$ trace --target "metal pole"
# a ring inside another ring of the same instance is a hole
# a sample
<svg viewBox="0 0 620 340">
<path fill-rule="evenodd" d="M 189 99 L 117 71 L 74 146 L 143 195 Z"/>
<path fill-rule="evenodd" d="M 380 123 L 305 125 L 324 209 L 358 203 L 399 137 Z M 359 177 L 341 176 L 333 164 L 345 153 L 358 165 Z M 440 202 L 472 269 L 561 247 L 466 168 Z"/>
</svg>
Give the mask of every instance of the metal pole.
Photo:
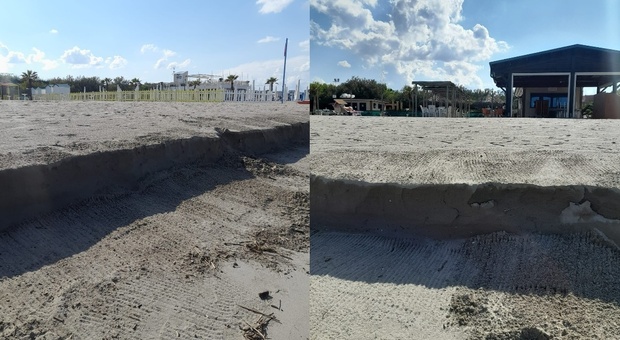
<svg viewBox="0 0 620 340">
<path fill-rule="evenodd" d="M 286 76 L 285 78 L 286 72 L 286 66 L 287 50 L 288 38 L 286 38 L 285 46 L 284 51 L 284 66 L 283 70 L 282 89 L 282 93 L 281 102 L 284 103 L 284 95 Z"/>
</svg>

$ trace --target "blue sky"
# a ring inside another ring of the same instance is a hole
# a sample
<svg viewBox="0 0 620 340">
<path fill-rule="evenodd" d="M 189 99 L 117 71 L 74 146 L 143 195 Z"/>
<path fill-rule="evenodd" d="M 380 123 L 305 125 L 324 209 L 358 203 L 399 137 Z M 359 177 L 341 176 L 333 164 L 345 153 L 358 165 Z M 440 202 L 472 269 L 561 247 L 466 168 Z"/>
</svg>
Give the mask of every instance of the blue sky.
<svg viewBox="0 0 620 340">
<path fill-rule="evenodd" d="M 272 76 L 278 78 L 281 85 L 285 39 L 288 38 L 287 83 L 290 89 L 300 78 L 303 89 L 309 82 L 309 0 L 184 0 L 174 2 L 161 0 L 139 1 L 112 0 L 89 2 L 71 0 L 49 1 L 22 0 L 18 1 L 3 1 L 0 13 L 0 21 L 3 31 L 0 35 L 0 73 L 12 73 L 18 75 L 27 70 L 35 70 L 42 79 L 58 76 L 85 76 L 138 78 L 144 82 L 172 81 L 172 70 L 221 75 L 236 74 L 244 80 L 256 80 L 256 86 L 264 86 L 265 80 Z"/>
<path fill-rule="evenodd" d="M 390 88 L 399 89 L 415 80 L 450 80 L 470 88 L 495 88 L 490 75 L 488 62 L 575 44 L 580 44 L 620 50 L 620 0 L 521 0 L 517 1 L 495 0 L 310 0 L 310 57 L 312 61 L 311 80 L 332 83 L 336 77 L 342 82 L 354 76 L 385 81 Z"/>
</svg>

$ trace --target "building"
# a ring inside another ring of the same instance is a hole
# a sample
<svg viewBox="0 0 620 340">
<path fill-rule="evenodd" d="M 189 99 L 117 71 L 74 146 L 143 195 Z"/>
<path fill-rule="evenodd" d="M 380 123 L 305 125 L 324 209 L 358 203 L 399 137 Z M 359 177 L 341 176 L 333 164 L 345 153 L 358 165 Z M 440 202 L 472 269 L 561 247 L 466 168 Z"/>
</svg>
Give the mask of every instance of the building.
<svg viewBox="0 0 620 340">
<path fill-rule="evenodd" d="M 367 99 L 349 98 L 344 99 L 338 99 L 334 101 L 339 101 L 343 102 L 343 106 L 347 104 L 355 111 L 380 111 L 384 110 L 384 105 L 385 105 L 384 101 L 379 100 L 375 99 Z"/>
<path fill-rule="evenodd" d="M 210 89 L 230 89 L 230 83 L 225 77 L 221 76 L 206 74 L 194 74 L 190 75 L 187 70 L 183 72 L 177 72 L 173 73 L 173 83 L 166 84 L 172 88 L 181 89 L 194 89 L 194 87 L 189 83 L 194 80 L 200 80 L 201 84 L 196 86 L 195 89 L 199 89 L 203 90 Z M 243 80 L 236 80 L 233 82 L 235 90 L 248 91 L 252 89 L 252 86 L 249 81 Z"/>
<path fill-rule="evenodd" d="M 67 84 L 52 84 L 42 88 L 33 88 L 32 91 L 32 95 L 54 94 L 60 94 L 62 95 L 67 94 L 67 96 L 70 92 L 70 86 Z"/>
<path fill-rule="evenodd" d="M 506 92 L 506 107 L 513 116 L 526 117 L 556 117 L 579 118 L 582 106 L 583 88 L 595 88 L 597 94 L 594 99 L 595 103 L 603 101 L 597 115 L 596 110 L 594 116 L 609 117 L 613 115 L 620 119 L 620 101 L 616 95 L 620 81 L 620 51 L 582 45 L 574 45 L 492 62 L 490 64 L 490 74 L 496 85 Z M 515 109 L 513 98 L 520 103 Z M 609 89 L 613 93 L 603 93 Z"/>
<path fill-rule="evenodd" d="M 13 83 L 7 82 L 3 82 L 1 83 L 0 84 L 0 100 L 19 99 L 20 92 L 19 89 L 19 85 Z"/>
</svg>

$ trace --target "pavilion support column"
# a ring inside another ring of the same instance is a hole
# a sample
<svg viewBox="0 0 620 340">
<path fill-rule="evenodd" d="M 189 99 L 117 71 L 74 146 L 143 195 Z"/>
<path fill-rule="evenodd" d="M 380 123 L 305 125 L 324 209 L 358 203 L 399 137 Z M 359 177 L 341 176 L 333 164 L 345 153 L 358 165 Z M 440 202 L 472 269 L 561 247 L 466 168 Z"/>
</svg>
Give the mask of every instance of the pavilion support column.
<svg viewBox="0 0 620 340">
<path fill-rule="evenodd" d="M 571 72 L 569 78 L 568 104 L 567 111 L 567 117 L 569 118 L 573 118 L 575 117 L 574 112 L 575 107 L 576 85 L 575 72 Z"/>
<path fill-rule="evenodd" d="M 506 89 L 505 95 L 506 99 L 505 107 L 510 116 L 507 117 L 512 117 L 512 99 L 513 79 L 513 75 L 514 74 L 510 73 L 507 78 Z"/>
<path fill-rule="evenodd" d="M 446 117 L 449 117 L 448 106 L 449 108 L 449 99 L 450 97 L 449 86 L 446 86 L 446 92 L 445 105 L 445 109 Z"/>
</svg>

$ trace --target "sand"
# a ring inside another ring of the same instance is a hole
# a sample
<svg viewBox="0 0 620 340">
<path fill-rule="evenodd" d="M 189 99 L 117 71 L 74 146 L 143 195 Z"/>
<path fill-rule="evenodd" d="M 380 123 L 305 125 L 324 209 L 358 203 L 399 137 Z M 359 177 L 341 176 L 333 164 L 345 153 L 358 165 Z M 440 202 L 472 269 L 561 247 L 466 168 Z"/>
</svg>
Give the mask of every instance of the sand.
<svg viewBox="0 0 620 340">
<path fill-rule="evenodd" d="M 310 330 L 312 339 L 401 339 L 547 339 L 620 338 L 620 280 L 619 217 L 620 150 L 616 143 L 619 121 L 519 119 L 425 119 L 374 117 L 319 117 L 311 116 L 311 261 Z"/>
<path fill-rule="evenodd" d="M 109 107 L 128 108 L 116 118 L 126 115 L 134 124 L 140 124 L 142 111 L 152 109 L 157 113 L 150 122 L 157 125 L 133 133 L 107 124 L 112 120 L 92 122 L 94 134 L 85 133 L 86 147 L 67 155 L 28 158 L 35 142 L 27 138 L 16 143 L 11 153 L 21 160 L 16 166 L 11 163 L 0 172 L 26 174 L 31 169 L 65 172 L 71 165 L 105 156 L 114 163 L 124 151 L 136 155 L 146 149 L 158 160 L 175 159 L 161 168 L 154 164 L 128 185 L 117 185 L 110 176 L 109 186 L 87 197 L 74 197 L 62 207 L 24 219 L 0 233 L 0 338 L 35 339 L 144 339 L 161 338 L 244 339 L 244 332 L 251 332 L 247 323 L 257 328 L 260 315 L 246 308 L 275 317 L 267 323 L 266 334 L 273 338 L 308 339 L 309 223 L 307 136 L 299 135 L 299 143 L 287 132 L 282 134 L 287 142 L 267 154 L 258 144 L 271 144 L 272 131 L 308 121 L 296 106 L 290 105 L 291 112 L 270 113 L 272 106 L 214 105 L 115 103 L 1 103 L 3 108 L 21 106 L 19 116 L 32 118 L 61 111 L 72 116 L 91 114 L 81 122 L 88 122 L 90 117 L 101 117 Z M 172 126 L 184 123 L 155 119 L 177 105 L 176 115 L 222 115 L 215 125 L 175 130 Z M 226 141 L 210 151 L 217 151 L 217 158 L 205 151 L 186 151 L 183 158 L 167 152 L 175 142 L 197 149 L 196 139 L 183 143 L 184 138 L 201 132 L 208 138 Z M 71 137 L 66 137 L 58 143 L 58 149 L 70 149 Z M 43 132 L 37 144 L 48 143 L 54 134 Z M 144 149 L 144 140 L 153 140 L 159 147 Z M 16 126 L 6 127 L 5 135 L 15 133 Z M 263 301 L 258 294 L 269 291 L 269 299 Z M 254 133 L 238 134 L 234 133 L 256 131 L 260 127 L 259 140 Z M 90 177 L 91 182 L 100 180 L 95 171 Z M 44 130 L 49 123 L 34 125 Z M 225 116 L 234 108 L 229 122 Z M 121 139 L 120 144 L 106 142 Z M 216 127 L 220 132 L 211 136 Z"/>
<path fill-rule="evenodd" d="M 308 121 L 308 106 L 295 103 L 253 102 L 193 103 L 158 102 L 87 102 L 65 101 L 43 102 L 33 101 L 0 101 L 0 169 L 20 167 L 35 164 L 48 164 L 72 156 L 90 154 L 94 152 L 134 148 L 138 146 L 157 144 L 167 141 L 197 137 L 216 137 L 218 130 L 242 131 L 273 128 L 279 126 Z"/>
<path fill-rule="evenodd" d="M 156 172 L 190 163 L 211 163 L 230 153 L 256 155 L 274 150 L 291 143 L 308 143 L 308 115 L 303 106 L 296 103 L 193 103 L 59 102 L 19 102 L 15 103 L 2 103 L 4 123 L 0 133 L 6 142 L 0 148 L 0 186 L 4 189 L 0 200 L 0 232 L 26 218 L 54 211 L 93 196 L 133 190 L 136 182 Z"/>
</svg>

